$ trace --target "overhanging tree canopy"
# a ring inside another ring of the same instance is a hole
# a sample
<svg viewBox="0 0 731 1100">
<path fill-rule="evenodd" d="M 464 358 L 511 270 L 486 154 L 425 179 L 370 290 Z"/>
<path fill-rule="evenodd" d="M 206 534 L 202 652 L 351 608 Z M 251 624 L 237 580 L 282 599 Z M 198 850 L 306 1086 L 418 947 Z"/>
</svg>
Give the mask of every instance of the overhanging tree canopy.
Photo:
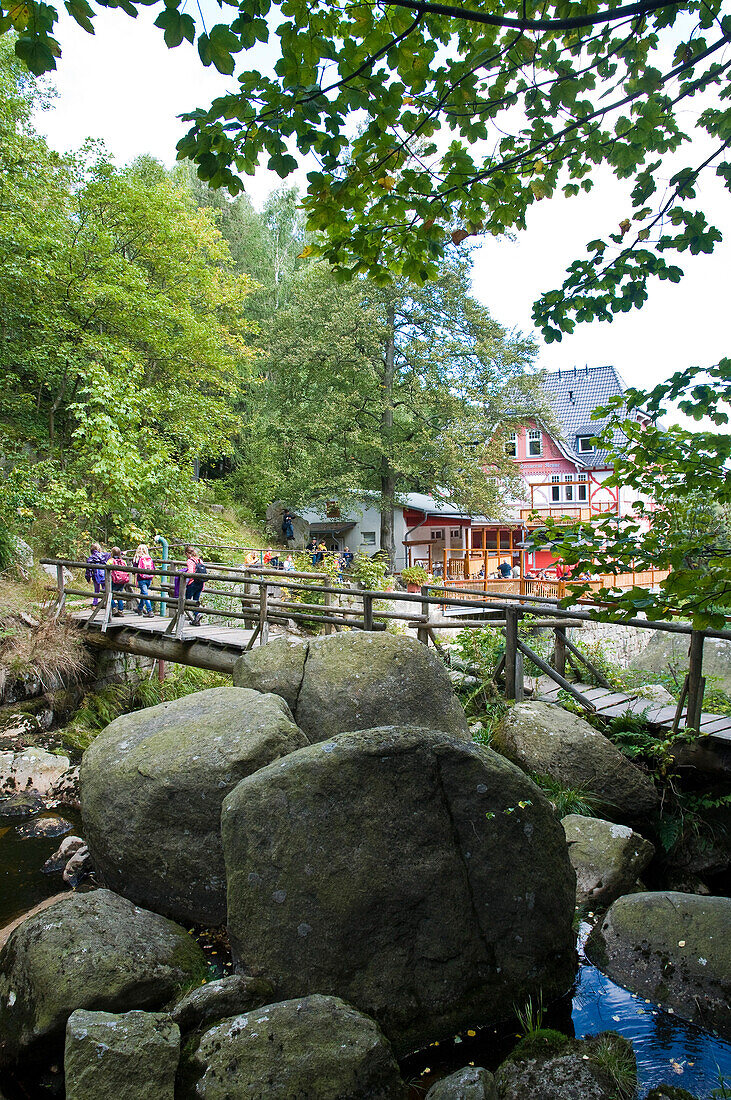
<svg viewBox="0 0 731 1100">
<path fill-rule="evenodd" d="M 178 150 L 197 162 L 200 176 L 216 187 L 242 190 L 241 177 L 263 162 L 285 179 L 297 166 L 296 154 L 308 154 L 312 164 L 305 201 L 310 227 L 324 236 L 315 249 L 346 276 L 365 273 L 384 282 L 397 272 L 420 282 L 434 274 L 447 244 L 481 232 L 498 235 L 524 227 L 528 207 L 559 192 L 569 196 L 593 189 L 604 170 L 628 182 L 627 212 L 612 235 L 590 242 L 586 256 L 572 264 L 563 287 L 546 293 L 536 304 L 535 317 L 547 340 L 558 339 L 578 321 L 605 318 L 642 304 L 650 277 L 677 281 L 683 272 L 670 257 L 685 251 L 711 251 L 720 237 L 695 201 L 699 178 L 709 168 L 729 184 L 731 169 L 726 153 L 731 135 L 728 80 L 731 15 L 723 15 L 721 0 L 652 1 L 605 7 L 592 0 L 543 4 L 530 0 L 453 5 L 416 0 L 286 0 L 270 11 L 270 0 L 225 0 L 232 18 L 200 33 L 182 0 L 167 0 L 156 21 L 169 47 L 196 40 L 202 62 L 233 75 L 236 56 L 249 51 L 255 64 L 259 43 L 274 43 L 278 56 L 273 71 L 241 70 L 235 90 L 188 116 L 193 125 Z M 54 68 L 60 49 L 52 37 L 55 10 L 32 0 L 8 10 L 1 27 L 17 26 L 21 32 L 16 49 L 35 73 Z M 94 11 L 85 0 L 67 0 L 68 11 L 90 31 Z M 107 0 L 134 16 L 140 0 Z"/>
</svg>

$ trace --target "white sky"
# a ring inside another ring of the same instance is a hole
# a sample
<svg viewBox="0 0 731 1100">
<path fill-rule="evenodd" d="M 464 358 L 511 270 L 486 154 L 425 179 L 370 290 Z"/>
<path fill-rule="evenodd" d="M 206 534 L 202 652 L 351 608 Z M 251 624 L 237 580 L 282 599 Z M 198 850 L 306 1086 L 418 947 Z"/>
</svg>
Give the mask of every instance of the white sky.
<svg viewBox="0 0 731 1100">
<path fill-rule="evenodd" d="M 62 12 L 58 34 L 64 52 L 54 81 L 58 94 L 54 108 L 38 118 L 38 127 L 60 152 L 76 148 L 88 137 L 102 138 L 119 164 L 143 153 L 150 153 L 168 165 L 175 161 L 175 144 L 187 127 L 175 117 L 186 110 L 205 105 L 236 82 L 202 66 L 195 49 L 187 43 L 172 51 L 165 47 L 161 31 L 151 26 L 158 9 L 141 8 L 136 21 L 117 9 L 99 10 L 95 18 L 96 36 L 90 37 Z M 648 387 L 691 364 L 710 365 L 729 352 L 729 254 L 726 242 L 731 236 L 728 194 L 710 177 L 702 193 L 707 216 L 723 231 L 725 240 L 712 256 L 671 258 L 688 272 L 679 285 L 657 284 L 651 287 L 649 301 L 642 310 L 619 316 L 610 324 L 581 325 L 559 344 L 542 345 L 538 364 L 548 369 L 613 363 L 631 386 Z M 631 211 L 619 185 L 611 181 L 591 195 L 570 200 L 552 199 L 535 204 L 529 213 L 528 228 L 516 241 L 489 240 L 474 251 L 474 293 L 503 325 L 530 333 L 532 301 L 542 292 L 560 286 L 567 264 L 584 255 L 586 242 L 614 229 Z M 246 185 L 256 205 L 281 182 L 275 174 L 263 170 Z M 209 27 L 220 19 L 220 10 L 214 0 L 202 0 L 203 15 Z M 187 0 L 189 13 L 198 15 L 195 0 Z M 251 53 L 243 64 L 256 67 Z"/>
</svg>

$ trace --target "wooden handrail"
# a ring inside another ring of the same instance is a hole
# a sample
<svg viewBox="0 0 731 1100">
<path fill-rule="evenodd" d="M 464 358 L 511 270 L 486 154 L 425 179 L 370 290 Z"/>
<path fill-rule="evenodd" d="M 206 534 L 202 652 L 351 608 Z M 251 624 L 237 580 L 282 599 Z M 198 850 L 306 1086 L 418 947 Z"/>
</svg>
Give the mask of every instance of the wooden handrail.
<svg viewBox="0 0 731 1100">
<path fill-rule="evenodd" d="M 504 629 L 506 644 L 504 665 L 506 697 L 519 700 L 523 697 L 523 654 L 589 708 L 592 704 L 565 679 L 565 650 L 575 652 L 575 647 L 565 637 L 565 629 L 575 623 L 612 620 L 610 604 L 582 603 L 594 611 L 558 608 L 558 600 L 570 586 L 559 581 L 555 596 L 542 596 L 528 591 L 532 581 L 521 577 L 517 594 L 503 591 L 490 595 L 485 578 L 480 589 L 451 588 L 444 582 L 423 586 L 417 597 L 421 613 L 397 607 L 401 603 L 414 604 L 413 593 L 360 590 L 333 584 L 326 573 L 291 572 L 263 567 L 221 566 L 200 574 L 183 573 L 179 568 L 147 568 L 124 565 L 124 572 L 162 578 L 186 578 L 179 586 L 174 615 L 167 633 L 182 642 L 187 612 L 258 623 L 250 645 L 258 635 L 263 645 L 268 639 L 269 623 L 291 619 L 321 623 L 328 631 L 341 626 L 365 630 L 384 629 L 383 620 L 397 620 L 416 626 L 418 639 L 428 645 L 430 637 L 436 644 L 433 629 L 441 624 L 429 618 L 430 607 L 470 609 L 505 612 L 500 622 L 445 619 L 443 627 L 483 628 L 488 627 Z M 702 675 L 703 642 L 706 637 L 731 640 L 731 630 L 694 630 L 690 624 L 632 618 L 619 620 L 623 625 L 691 636 L 691 658 L 688 679 L 686 724 L 697 727 L 700 717 L 705 682 Z M 56 617 L 61 613 L 68 595 L 89 595 L 65 584 L 64 568 L 102 570 L 105 575 L 104 597 L 85 624 L 87 628 L 102 609 L 101 632 L 109 630 L 113 598 L 126 602 L 145 598 L 138 593 L 112 592 L 111 573 L 120 567 L 114 564 L 43 558 L 41 564 L 56 567 Z M 526 613 L 555 626 L 554 668 L 532 651 L 518 636 L 520 621 Z M 241 612 L 212 606 L 186 599 L 188 585 L 196 580 L 231 585 L 244 584 L 244 592 L 208 587 L 209 595 L 233 598 L 241 603 Z M 284 589 L 288 594 L 316 592 L 324 595 L 325 605 L 277 598 L 269 589 Z M 338 607 L 331 598 L 342 594 L 362 601 L 362 610 Z M 170 591 L 170 584 L 150 590 L 155 593 Z M 377 605 L 391 603 L 393 610 Z M 535 581 L 537 587 L 551 582 Z"/>
</svg>

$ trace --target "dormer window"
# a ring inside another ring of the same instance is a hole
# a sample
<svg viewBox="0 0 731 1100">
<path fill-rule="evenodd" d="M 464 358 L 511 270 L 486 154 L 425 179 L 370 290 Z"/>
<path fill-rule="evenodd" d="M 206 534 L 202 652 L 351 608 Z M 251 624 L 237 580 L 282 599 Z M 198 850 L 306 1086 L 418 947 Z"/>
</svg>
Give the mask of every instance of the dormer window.
<svg viewBox="0 0 731 1100">
<path fill-rule="evenodd" d="M 577 448 L 579 453 L 586 453 L 595 451 L 594 442 L 594 437 L 586 435 L 586 436 L 577 436 Z"/>
<path fill-rule="evenodd" d="M 517 433 L 514 431 L 508 433 L 504 446 L 506 456 L 515 458 L 517 451 Z"/>
<path fill-rule="evenodd" d="M 542 432 L 539 430 L 529 430 L 527 434 L 528 436 L 528 455 L 534 457 L 542 455 Z"/>
</svg>

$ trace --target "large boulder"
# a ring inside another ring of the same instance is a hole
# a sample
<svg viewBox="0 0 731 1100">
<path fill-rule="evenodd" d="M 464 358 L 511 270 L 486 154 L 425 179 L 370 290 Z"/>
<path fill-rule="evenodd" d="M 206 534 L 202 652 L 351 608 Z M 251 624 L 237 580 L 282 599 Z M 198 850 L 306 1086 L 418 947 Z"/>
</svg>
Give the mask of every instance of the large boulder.
<svg viewBox="0 0 731 1100">
<path fill-rule="evenodd" d="M 605 909 L 618 897 L 632 889 L 654 855 L 654 846 L 629 827 L 599 819 L 574 814 L 565 816 L 562 821 L 569 849 L 569 857 L 577 875 L 576 894 L 577 905 Z"/>
<path fill-rule="evenodd" d="M 555 705 L 537 701 L 518 704 L 509 711 L 495 732 L 494 743 L 498 750 L 526 771 L 550 776 L 566 787 L 579 788 L 591 794 L 609 815 L 634 820 L 650 812 L 657 806 L 658 796 L 652 781 L 623 755 L 607 738 L 578 716 Z"/>
<path fill-rule="evenodd" d="M 575 960 L 572 930 L 575 880 L 561 827 L 543 793 L 515 767 L 488 749 L 430 730 L 392 727 L 345 735 L 301 750 L 243 780 L 224 802 L 222 828 L 228 883 L 228 926 L 235 957 L 241 968 L 270 977 L 280 998 L 318 992 L 340 996 L 375 1018 L 400 1051 L 452 1034 L 467 1019 L 477 1024 L 507 1017 L 511 1004 L 543 989 L 544 997 L 565 991 L 574 974 Z"/>
<path fill-rule="evenodd" d="M 184 929 L 165 918 L 139 908 L 105 889 L 67 896 L 22 922 L 13 932 L 0 953 L 0 1064 L 15 1061 L 41 1041 L 47 1046 L 62 1037 L 69 1015 L 79 1008 L 118 1012 L 136 1008 L 160 1008 L 185 988 L 199 984 L 207 974 L 206 958 L 197 943 Z"/>
<path fill-rule="evenodd" d="M 219 687 L 119 717 L 102 732 L 82 757 L 81 791 L 84 832 L 95 866 L 109 887 L 140 904 L 182 921 L 221 925 L 225 920 L 225 876 L 220 838 L 220 807 L 225 796 L 244 777 L 307 743 L 280 697 L 234 687 Z"/>
<path fill-rule="evenodd" d="M 269 1005 L 225 1020 L 205 1033 L 183 1069 L 182 1100 L 298 1100 L 308 1097 L 318 1100 L 398 1100 L 404 1096 L 403 1083 L 391 1048 L 374 1021 L 337 998 L 316 995 Z"/>
<path fill-rule="evenodd" d="M 469 733 L 463 709 L 454 693 L 446 668 L 434 652 L 415 639 L 378 632 L 355 631 L 316 638 L 299 645 L 281 639 L 243 655 L 234 665 L 233 678 L 236 685 L 280 694 L 289 704 L 297 723 L 311 742 L 323 741 L 336 734 L 388 725 L 411 725 L 438 730 L 469 741 Z"/>
<path fill-rule="evenodd" d="M 180 1031 L 168 1015 L 134 1010 L 124 1014 L 78 1010 L 69 1017 L 66 1029 L 64 1067 L 66 1100 L 174 1100 L 174 1090 L 180 1052 Z"/>
<path fill-rule="evenodd" d="M 497 1071 L 495 1079 L 498 1100 L 609 1100 L 616 1100 L 620 1097 L 634 1096 L 637 1082 L 636 1063 L 631 1042 L 617 1033 L 607 1032 L 582 1040 L 573 1040 L 553 1031 L 538 1032 L 521 1042 Z"/>
<path fill-rule="evenodd" d="M 609 909 L 602 924 L 594 929 L 587 942 L 587 954 L 591 961 L 618 983 L 650 1000 L 671 1008 L 680 1015 L 706 1028 L 714 1028 L 731 1039 L 731 899 L 665 891 L 638 893 L 621 897 Z"/>
</svg>

